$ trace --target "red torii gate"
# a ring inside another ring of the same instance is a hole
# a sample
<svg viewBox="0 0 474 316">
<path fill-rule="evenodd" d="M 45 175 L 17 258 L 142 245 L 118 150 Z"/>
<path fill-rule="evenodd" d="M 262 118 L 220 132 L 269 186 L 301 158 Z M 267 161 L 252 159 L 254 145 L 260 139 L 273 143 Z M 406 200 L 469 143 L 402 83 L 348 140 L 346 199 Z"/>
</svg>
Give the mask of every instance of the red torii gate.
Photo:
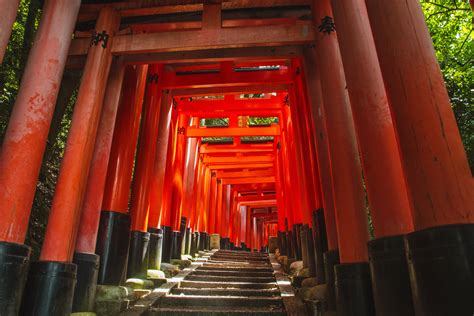
<svg viewBox="0 0 474 316">
<path fill-rule="evenodd" d="M 0 214 L 0 245 L 7 257 L 16 256 L 25 259 L 15 267 L 1 270 L 10 280 L 1 285 L 10 296 L 1 301 L 2 308 L 18 312 L 29 259 L 29 249 L 24 242 L 31 206 L 48 130 L 67 55 L 76 57 L 84 71 L 39 263 L 33 263 L 25 297 L 29 300 L 21 313 L 30 314 L 39 306 L 61 306 L 66 314 L 70 312 L 76 264 L 83 269 L 83 260 L 96 260 L 93 242 L 97 233 L 97 218 L 101 217 L 98 242 L 95 251 L 102 255 L 123 240 L 128 245 L 130 225 L 135 237 L 148 236 L 147 214 L 155 216 L 152 229 L 161 223 L 176 227 L 181 215 L 187 134 L 202 138 L 209 130 L 189 126 L 190 119 L 200 114 L 174 111 L 171 97 L 215 93 L 241 93 L 246 91 L 287 92 L 287 102 L 279 111 L 279 126 L 259 128 L 259 132 L 274 136 L 272 163 L 247 163 L 228 160 L 227 164 L 203 165 L 199 182 L 203 192 L 212 184 L 212 170 L 241 170 L 249 167 L 275 169 L 275 183 L 259 185 L 228 184 L 225 194 L 263 189 L 277 190 L 277 202 L 280 213 L 292 224 L 311 223 L 311 213 L 323 205 L 329 246 L 328 259 L 340 257 L 335 273 L 337 277 L 356 272 L 367 285 L 376 284 L 375 306 L 378 313 L 410 314 L 415 309 L 423 314 L 450 313 L 461 314 L 472 311 L 472 261 L 465 252 L 456 257 L 449 255 L 472 242 L 473 195 L 472 178 L 420 6 L 416 0 L 401 1 L 313 0 L 313 21 L 222 21 L 220 4 L 204 5 L 201 24 L 135 25 L 128 34 L 119 32 L 119 17 L 137 15 L 143 8 L 118 4 L 83 7 L 79 20 L 96 20 L 96 30 L 108 34 L 108 40 L 95 36 L 92 46 L 90 36 L 71 39 L 80 6 L 79 0 L 46 0 L 41 21 L 2 147 L 0 159 Z M 166 165 L 155 155 L 165 150 L 141 141 L 137 165 L 137 185 L 133 187 L 131 217 L 127 206 L 133 161 L 128 152 L 136 147 L 141 101 L 145 97 L 142 131 L 167 131 L 169 123 L 153 110 L 160 95 L 171 112 L 171 132 L 159 135 L 160 145 L 168 141 Z M 298 55 L 286 55 L 287 64 L 275 71 L 236 72 L 238 59 L 261 57 L 255 62 L 263 66 L 271 59 L 281 60 L 280 51 L 272 52 L 273 46 L 314 44 L 318 46 L 298 50 Z M 165 64 L 185 59 L 193 63 L 216 58 L 214 52 L 227 49 L 219 64 L 219 73 L 187 74 L 200 68 L 181 69 L 185 74 L 158 69 Z M 61 289 L 64 299 L 51 303 L 52 297 L 40 297 L 58 278 L 51 277 L 47 283 L 36 283 L 34 276 L 40 270 L 50 274 L 58 269 L 70 275 L 70 285 Z M 6 1 L 1 8 L 5 15 L 0 27 L 9 31 L 0 33 L 0 57 L 4 51 L 17 3 Z M 388 247 L 399 255 L 396 267 L 391 267 L 389 276 L 379 271 L 388 271 L 375 258 L 379 247 Z M 440 246 L 439 254 L 430 253 L 426 262 L 436 262 L 441 256 L 446 264 L 431 264 L 428 272 L 416 259 L 417 253 Z M 376 239 L 369 242 L 362 170 L 364 175 Z M 196 209 L 198 230 L 206 230 L 209 204 L 207 197 L 202 209 Z M 117 281 L 106 268 L 112 261 L 101 257 L 102 283 Z M 342 297 L 353 297 L 339 294 L 337 305 L 341 314 L 352 306 Z M 174 183 L 171 187 L 145 176 L 150 171 Z M 445 286 L 439 288 L 429 273 L 447 276 Z M 249 129 L 233 126 L 226 135 L 238 136 Z M 157 188 L 166 193 L 161 201 L 150 197 Z M 255 220 L 253 233 L 261 232 L 263 223 Z M 127 263 L 115 252 L 119 270 Z M 253 53 L 236 53 L 233 49 L 252 48 Z M 366 286 L 355 290 L 371 298 Z M 373 258 L 371 275 L 368 266 L 369 252 Z M 183 58 L 176 58 L 180 51 L 187 51 Z M 150 6 L 145 12 L 158 12 Z M 405 251 L 410 254 L 406 267 Z M 416 289 L 413 300 L 409 289 Z M 399 287 L 390 286 L 396 282 L 404 284 Z M 155 128 L 158 116 L 161 128 Z M 340 285 L 338 291 L 348 290 Z"/>
</svg>

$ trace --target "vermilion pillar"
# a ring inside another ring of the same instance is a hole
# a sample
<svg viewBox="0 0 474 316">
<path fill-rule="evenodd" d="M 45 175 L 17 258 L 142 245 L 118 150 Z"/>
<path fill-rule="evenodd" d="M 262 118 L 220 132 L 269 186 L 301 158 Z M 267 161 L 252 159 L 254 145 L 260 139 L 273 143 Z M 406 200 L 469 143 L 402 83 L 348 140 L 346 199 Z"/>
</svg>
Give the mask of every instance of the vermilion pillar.
<svg viewBox="0 0 474 316">
<path fill-rule="evenodd" d="M 74 294 L 73 311 L 94 311 L 94 295 L 97 282 L 98 272 L 93 263 L 98 263 L 100 259 L 95 253 L 98 229 L 101 212 L 101 206 L 105 183 L 107 169 L 116 117 L 125 67 L 121 58 L 116 58 L 112 65 L 105 91 L 104 101 L 95 143 L 94 151 L 87 182 L 82 208 L 77 238 L 75 248 L 74 261 L 78 266 L 78 281 Z"/>
<path fill-rule="evenodd" d="M 336 33 L 332 31 L 328 33 L 323 30 L 316 33 L 317 55 L 323 94 L 323 104 L 326 121 L 335 205 L 340 257 L 342 263 L 368 261 L 366 244 L 369 238 L 364 194 L 359 156 L 349 100 L 345 89 L 346 85 Z M 332 16 L 329 0 L 315 0 L 313 9 L 315 24 L 318 29 L 327 18 Z"/>
<path fill-rule="evenodd" d="M 23 245 L 28 226 L 28 222 L 49 128 L 71 40 L 72 34 L 80 4 L 79 0 L 68 1 L 60 0 L 57 1 L 45 1 L 42 16 L 33 46 L 30 53 L 20 88 L 3 142 L 0 154 L 0 213 L 0 225 L 0 270 L 2 280 L 0 292 L 7 293 L 0 298 L 0 310 L 17 315 L 28 267 L 30 248 Z M 2 14 L 0 34 L 1 39 L 0 48 L 2 57 L 11 29 L 11 24 L 14 19 L 14 7 L 18 1 L 4 0 L 2 4 Z"/>
<path fill-rule="evenodd" d="M 164 185 L 168 147 L 170 123 L 172 107 L 172 101 L 169 92 L 164 91 L 162 96 L 163 100 L 162 105 L 163 107 L 161 116 L 160 114 L 158 133 L 156 154 L 154 164 L 153 174 L 150 192 L 150 201 L 149 226 L 155 228 L 160 227 L 160 221 L 162 214 L 161 210 L 162 206 L 163 187 Z"/>
<path fill-rule="evenodd" d="M 108 41 L 103 37 L 93 37 L 86 63 L 73 114 L 72 121 L 60 170 L 39 262 L 35 263 L 31 270 L 30 278 L 28 282 L 25 302 L 23 306 L 25 314 L 34 313 L 40 305 L 50 306 L 49 313 L 56 313 L 60 305 L 65 314 L 71 310 L 71 301 L 74 291 L 74 283 L 75 275 L 70 275 L 69 286 L 58 286 L 65 283 L 64 276 L 57 274 L 57 270 L 65 270 L 71 272 L 76 270 L 76 265 L 71 263 L 75 246 L 76 238 L 89 169 L 92 158 L 95 140 L 101 112 L 103 99 L 111 61 L 111 49 L 114 31 L 118 29 L 119 23 L 119 17 L 112 8 L 103 8 L 96 23 L 96 30 L 101 30 L 102 35 L 109 34 Z M 42 293 L 51 291 L 56 288 L 56 293 L 52 293 L 47 297 Z M 39 281 L 44 277 L 46 271 L 47 282 Z"/>
<path fill-rule="evenodd" d="M 11 33 L 13 24 L 15 20 L 17 13 L 19 4 L 19 0 L 0 0 L 0 12 L 2 12 L 2 18 L 0 21 L 0 64 L 2 63 Z"/>
<path fill-rule="evenodd" d="M 121 104 L 117 115 L 117 119 L 111 151 L 103 202 L 102 203 L 102 209 L 123 213 L 128 213 L 128 204 L 134 156 L 135 154 L 140 122 L 147 71 L 147 66 L 128 66 L 125 71 L 125 74 L 121 99 Z"/>
<path fill-rule="evenodd" d="M 364 0 L 332 0 L 337 27 L 339 43 L 347 84 L 364 172 L 364 178 L 367 188 L 368 198 L 376 237 L 383 237 L 403 234 L 413 230 L 413 223 L 411 213 L 411 206 L 409 202 L 398 147 L 387 98 L 365 5 Z"/>
<path fill-rule="evenodd" d="M 329 156 L 329 151 L 323 102 L 320 77 L 319 71 L 317 71 L 316 57 L 314 47 L 305 51 L 305 67 L 307 76 L 306 79 L 307 89 L 310 100 L 310 105 L 315 132 L 314 136 L 318 158 L 318 163 L 324 215 L 327 241 L 329 250 L 336 250 L 338 247 L 338 241 L 335 217 L 334 200 L 331 171 L 331 166 Z"/>
<path fill-rule="evenodd" d="M 155 64 L 148 67 L 147 84 L 145 89 L 145 93 L 138 148 L 135 161 L 134 176 L 131 197 L 131 207 L 130 211 L 131 221 L 131 230 L 130 247 L 128 259 L 127 274 L 128 277 L 141 277 L 146 278 L 147 274 L 148 264 L 150 239 L 152 235 L 147 231 L 150 200 L 150 188 L 152 179 L 158 134 L 159 122 L 161 107 L 162 88 L 160 86 L 160 80 L 164 66 Z M 153 234 L 153 238 L 157 237 Z"/>
<path fill-rule="evenodd" d="M 119 285 L 126 267 L 130 232 L 130 217 L 128 213 L 128 206 L 133 164 L 136 148 L 144 91 L 146 82 L 147 66 L 127 66 L 125 70 L 122 88 L 108 167 L 97 240 L 96 253 L 101 256 L 98 281 L 99 284 Z M 122 247 L 115 247 L 118 243 Z"/>
<path fill-rule="evenodd" d="M 474 291 L 474 261 L 472 253 L 474 230 L 474 189 L 472 177 L 451 107 L 449 98 L 419 1 L 412 0 L 404 1 L 377 1 L 367 0 L 367 7 L 376 47 L 397 133 L 409 195 L 414 203 L 413 215 L 416 232 L 409 234 L 405 239 L 415 313 L 421 315 L 447 314 L 456 315 L 470 314 L 474 309 L 474 302 L 468 295 Z M 444 275 L 442 286 L 434 275 Z"/>
<path fill-rule="evenodd" d="M 76 244 L 75 252 L 94 254 L 96 246 L 97 234 L 98 227 L 107 171 L 115 124 L 124 74 L 125 66 L 121 58 L 117 58 L 112 65 L 105 93 L 103 106 L 95 144 L 94 153 L 89 173 L 83 205 Z"/>
</svg>

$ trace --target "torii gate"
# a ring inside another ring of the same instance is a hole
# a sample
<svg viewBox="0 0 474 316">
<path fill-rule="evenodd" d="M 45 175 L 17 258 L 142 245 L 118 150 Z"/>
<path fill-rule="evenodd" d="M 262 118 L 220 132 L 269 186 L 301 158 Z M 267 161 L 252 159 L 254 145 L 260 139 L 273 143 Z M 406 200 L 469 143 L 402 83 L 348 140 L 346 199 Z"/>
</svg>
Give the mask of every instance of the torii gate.
<svg viewBox="0 0 474 316">
<path fill-rule="evenodd" d="M 290 225 L 310 224 L 313 210 L 324 213 L 329 250 L 325 255 L 330 268 L 337 263 L 327 281 L 332 295 L 334 277 L 345 282 L 336 283 L 338 313 L 383 314 L 469 314 L 474 308 L 470 293 L 474 292 L 472 249 L 474 198 L 472 177 L 419 1 L 341 0 L 285 1 L 265 0 L 168 7 L 165 12 L 202 11 L 202 21 L 138 24 L 122 29 L 119 22 L 125 17 L 160 13 L 163 9 L 154 1 L 80 6 L 80 0 L 45 0 L 41 21 L 2 146 L 0 161 L 0 270 L 2 274 L 0 309 L 17 315 L 23 296 L 22 315 L 31 315 L 37 312 L 67 314 L 71 311 L 77 270 L 81 274 L 90 262 L 101 265 L 100 283 L 116 283 L 124 270 L 130 231 L 134 242 L 149 236 L 148 229 L 160 225 L 175 228 L 180 219 L 187 137 L 203 137 L 216 134 L 188 124 L 196 112 L 181 113 L 173 107 L 173 99 L 182 96 L 246 93 L 283 92 L 289 95 L 279 113 L 280 125 L 255 128 L 261 136 L 273 136 L 272 161 L 242 162 L 226 157 L 227 162 L 203 167 L 198 182 L 202 192 L 212 184 L 212 170 L 258 168 L 275 170 L 274 184 L 233 184 L 234 193 L 265 188 L 276 190 L 280 229 L 285 218 Z M 29 216 L 52 114 L 65 66 L 84 69 L 40 257 L 29 269 L 30 248 L 24 245 Z M 284 7 L 297 4 L 313 6 L 312 21 L 295 18 L 259 20 L 222 19 L 222 10 L 258 7 Z M 0 54 L 2 58 L 14 18 L 18 1 L 3 1 L 0 10 L 5 16 L 0 25 Z M 133 154 L 139 133 L 151 138 L 141 137 L 130 213 L 127 205 L 134 159 Z M 208 199 L 203 203 L 203 209 L 194 209 L 198 231 L 206 228 Z M 252 128 L 230 127 L 222 136 L 256 135 Z M 94 33 L 73 31 L 76 22 L 95 21 Z M 370 242 L 363 179 L 365 183 L 375 237 Z M 164 67 L 179 62 L 193 65 L 181 73 Z M 78 291 L 75 306 L 90 305 Z M 389 264 L 380 257 L 384 250 L 395 256 Z M 362 297 L 368 304 L 353 305 L 352 297 Z M 284 66 L 270 71 L 264 68 L 267 62 Z M 95 280 L 77 279 L 93 289 Z M 161 201 L 152 194 L 163 188 Z M 442 276 L 443 286 L 439 286 L 434 276 Z M 236 109 L 234 115 L 253 114 Z M 146 225 L 146 214 L 156 217 Z M 215 65 L 203 70 L 199 63 Z M 150 130 L 163 132 L 152 137 Z M 166 184 L 162 179 L 169 179 L 173 185 Z M 113 250 L 118 243 L 126 246 Z M 140 114 L 144 121 L 139 129 Z"/>
</svg>

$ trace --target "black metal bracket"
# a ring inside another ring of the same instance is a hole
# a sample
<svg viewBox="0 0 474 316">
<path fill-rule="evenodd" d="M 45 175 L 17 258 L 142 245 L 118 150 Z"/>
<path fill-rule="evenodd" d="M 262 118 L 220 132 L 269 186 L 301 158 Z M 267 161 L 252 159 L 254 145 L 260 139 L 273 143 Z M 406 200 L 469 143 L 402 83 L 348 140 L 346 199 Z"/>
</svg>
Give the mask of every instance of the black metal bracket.
<svg viewBox="0 0 474 316">
<path fill-rule="evenodd" d="M 151 73 L 153 74 L 149 74 L 148 79 L 148 83 L 153 83 L 157 84 L 158 82 L 159 77 L 157 73 Z"/>
<path fill-rule="evenodd" d="M 97 33 L 97 31 L 94 31 L 91 41 L 91 46 L 97 46 L 101 41 L 102 43 L 102 47 L 105 48 L 107 47 L 108 41 L 110 36 L 109 35 L 105 30 L 100 33 Z"/>
</svg>

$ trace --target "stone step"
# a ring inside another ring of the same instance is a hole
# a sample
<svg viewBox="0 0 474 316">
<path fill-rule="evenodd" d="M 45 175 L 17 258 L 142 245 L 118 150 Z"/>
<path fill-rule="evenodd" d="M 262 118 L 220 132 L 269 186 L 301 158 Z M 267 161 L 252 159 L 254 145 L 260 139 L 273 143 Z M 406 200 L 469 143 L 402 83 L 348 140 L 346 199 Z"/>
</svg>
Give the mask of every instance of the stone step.
<svg viewBox="0 0 474 316">
<path fill-rule="evenodd" d="M 212 282 L 239 282 L 262 283 L 272 283 L 276 282 L 274 277 L 248 277 L 226 276 L 221 276 L 199 275 L 195 275 L 191 274 L 191 275 L 186 276 L 185 280 L 195 281 Z"/>
<path fill-rule="evenodd" d="M 174 307 L 175 306 L 180 308 L 193 306 L 208 307 L 212 306 L 215 307 L 258 307 L 279 308 L 283 308 L 283 302 L 281 297 L 224 297 L 206 296 L 202 295 L 198 296 L 177 296 L 169 295 L 158 299 L 157 306 L 163 307 L 170 306 Z"/>
<path fill-rule="evenodd" d="M 283 316 L 288 314 L 281 308 L 269 309 L 271 308 L 253 308 L 249 307 L 231 308 L 213 307 L 188 307 L 184 308 L 170 307 L 161 307 L 157 308 L 152 308 L 146 315 L 153 316 L 182 316 L 218 316 L 222 315 L 237 316 L 251 315 L 266 316 Z"/>
<path fill-rule="evenodd" d="M 241 261 L 248 262 L 259 262 L 257 263 L 263 262 L 267 263 L 269 262 L 268 258 L 252 258 L 242 257 L 232 256 L 218 255 L 214 255 L 210 257 L 211 260 L 226 261 L 232 261 L 243 262 Z"/>
<path fill-rule="evenodd" d="M 233 261 L 225 260 L 220 260 L 214 259 L 212 260 L 208 260 L 207 263 L 210 264 L 218 264 L 222 265 L 224 264 L 230 266 L 252 267 L 271 267 L 271 264 L 268 262 L 261 262 L 255 263 L 257 262 L 240 261 L 236 261 L 232 260 Z"/>
<path fill-rule="evenodd" d="M 213 276 L 227 276 L 248 277 L 273 277 L 273 272 L 267 271 L 265 271 L 261 272 L 236 270 L 232 271 L 222 270 L 195 270 L 191 275 L 199 275 L 206 276 L 204 275 Z"/>
<path fill-rule="evenodd" d="M 180 282 L 180 287 L 187 288 L 214 288 L 231 289 L 229 288 L 236 289 L 273 289 L 277 288 L 277 283 L 260 283 L 238 282 L 207 282 L 191 281 L 186 279 Z"/>
<path fill-rule="evenodd" d="M 198 268 L 194 271 L 215 271 L 213 270 L 222 271 L 232 271 L 253 272 L 268 272 L 273 273 L 273 269 L 270 267 L 263 266 L 263 267 L 259 266 L 251 267 L 235 267 L 222 264 L 223 265 L 215 264 L 206 264 Z"/>
<path fill-rule="evenodd" d="M 175 288 L 170 292 L 174 295 L 194 295 L 217 296 L 249 296 L 253 297 L 258 296 L 265 296 L 269 297 L 276 296 L 280 296 L 279 288 L 261 289 L 235 289 L 209 288 L 182 288 Z"/>
</svg>

